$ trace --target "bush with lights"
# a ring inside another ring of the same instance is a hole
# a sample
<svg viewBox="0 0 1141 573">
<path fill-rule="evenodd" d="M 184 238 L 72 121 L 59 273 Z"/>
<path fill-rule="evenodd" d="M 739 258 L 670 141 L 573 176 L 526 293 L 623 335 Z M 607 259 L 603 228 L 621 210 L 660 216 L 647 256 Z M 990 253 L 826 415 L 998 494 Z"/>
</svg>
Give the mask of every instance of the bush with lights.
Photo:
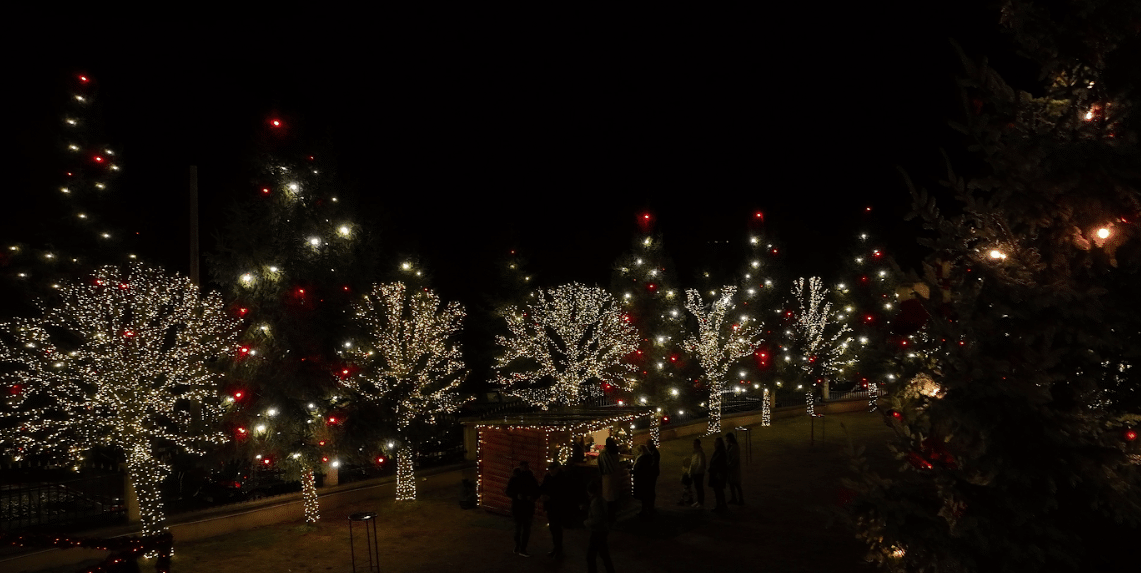
<svg viewBox="0 0 1141 573">
<path fill-rule="evenodd" d="M 374 281 L 377 259 L 371 235 L 351 192 L 338 178 L 327 153 L 311 152 L 289 123 L 275 120 L 267 126 L 252 170 L 256 175 L 235 206 L 213 252 L 206 254 L 212 279 L 225 287 L 235 314 L 245 317 L 247 327 L 239 339 L 239 359 L 231 372 L 229 429 L 234 445 L 221 455 L 267 470 L 280 471 L 301 481 L 307 523 L 320 518 L 315 487 L 317 473 L 336 473 L 342 451 L 341 432 L 345 394 L 334 377 L 351 375 L 354 367 L 343 355 L 346 329 L 351 325 L 351 303 L 359 298 L 358 288 Z"/>
<path fill-rule="evenodd" d="M 1139 120 L 1131 112 L 1139 100 L 1136 55 L 1141 48 L 1141 9 L 1137 4 L 1094 0 L 1070 5 L 1007 1 L 1001 17 L 1016 48 L 1042 69 L 1034 94 L 1014 89 L 983 61 L 962 57 L 964 71 L 960 82 L 965 118 L 959 127 L 982 160 L 981 172 L 966 179 L 949 169 L 946 185 L 961 209 L 951 216 L 939 211 L 931 194 L 912 189 L 916 215 L 934 235 L 923 281 L 931 292 L 949 294 L 921 299 L 931 317 L 926 333 L 938 346 L 930 369 L 895 382 L 880 409 L 897 436 L 893 446 L 905 469 L 890 480 L 874 474 L 858 457 L 859 479 L 848 483 L 858 494 L 848 508 L 857 533 L 868 544 L 869 558 L 894 571 L 1108 571 L 1132 560 L 1132 544 L 1141 529 L 1141 475 L 1134 431 L 1141 409 L 1137 367 L 1141 345 L 1136 298 L 1141 260 L 1136 223 L 1141 215 L 1141 149 L 1137 148 Z"/>
<path fill-rule="evenodd" d="M 8 367 L 6 397 L 0 413 L 0 446 L 16 459 L 42 454 L 77 463 L 94 448 L 119 450 L 125 457 L 127 476 L 137 496 L 144 536 L 160 534 L 165 529 L 161 485 L 171 469 L 159 456 L 159 450 L 176 449 L 202 454 L 204 446 L 226 442 L 229 436 L 215 429 L 224 407 L 218 391 L 223 379 L 211 365 L 234 354 L 239 320 L 227 311 L 220 294 L 202 295 L 188 278 L 170 275 L 161 270 L 136 264 L 124 271 L 116 267 L 103 267 L 85 282 L 69 284 L 60 289 L 58 306 L 42 308 L 42 315 L 0 323 L 0 362 Z"/>
</svg>

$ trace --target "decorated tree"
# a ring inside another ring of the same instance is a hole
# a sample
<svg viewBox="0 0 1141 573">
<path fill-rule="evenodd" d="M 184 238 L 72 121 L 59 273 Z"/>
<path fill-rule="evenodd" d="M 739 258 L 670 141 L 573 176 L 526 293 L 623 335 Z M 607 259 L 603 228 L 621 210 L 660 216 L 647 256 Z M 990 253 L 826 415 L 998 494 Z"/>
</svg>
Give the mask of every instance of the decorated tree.
<svg viewBox="0 0 1141 573">
<path fill-rule="evenodd" d="M 373 283 L 378 260 L 371 231 L 349 189 L 339 180 L 328 153 L 309 153 L 304 138 L 293 136 L 290 125 L 274 119 L 260 143 L 251 184 L 238 198 L 214 251 L 207 256 L 213 280 L 225 287 L 235 313 L 246 317 L 248 326 L 239 338 L 242 359 L 235 363 L 228 392 L 232 399 L 228 420 L 234 441 L 225 455 L 247 467 L 254 466 L 248 475 L 274 470 L 301 481 L 306 522 L 320 519 L 315 479 L 320 472 L 332 480 L 345 450 L 341 435 L 345 402 L 344 391 L 332 375 L 350 376 L 352 366 L 340 355 L 351 323 L 351 307 L 359 288 Z M 407 260 L 403 272 L 418 273 Z"/>
<path fill-rule="evenodd" d="M 234 353 L 238 323 L 217 293 L 203 297 L 188 278 L 169 275 L 159 269 L 134 264 L 125 272 L 110 266 L 98 269 L 90 280 L 61 287 L 58 306 L 43 308 L 41 316 L 15 319 L 0 326 L 0 362 L 5 364 L 6 399 L 0 414 L 0 446 L 18 459 L 41 454 L 76 462 L 93 449 L 118 449 L 125 457 L 128 479 L 138 498 L 144 536 L 156 535 L 165 529 L 160 485 L 171 469 L 159 453 L 172 449 L 201 454 L 203 445 L 226 442 L 226 434 L 217 430 L 215 423 L 224 410 L 219 391 L 221 376 L 211 364 Z"/>
<path fill-rule="evenodd" d="M 341 384 L 350 390 L 354 398 L 380 406 L 395 423 L 398 442 L 396 500 L 414 500 L 416 496 L 413 461 L 417 442 L 428 436 L 438 435 L 439 427 L 447 421 L 446 414 L 454 414 L 466 400 L 457 390 L 466 376 L 460 345 L 456 338 L 461 329 L 465 312 L 459 303 L 453 301 L 442 307 L 439 297 L 429 289 L 409 290 L 401 281 L 374 285 L 372 291 L 354 305 L 355 316 L 361 328 L 362 339 L 352 345 L 357 370 L 349 376 L 339 377 Z"/>
<path fill-rule="evenodd" d="M 504 316 L 510 334 L 495 339 L 503 352 L 496 359 L 496 383 L 503 387 L 505 392 L 545 409 L 553 405 L 574 405 L 592 397 L 600 397 L 608 388 L 626 389 L 629 385 L 628 377 L 636 368 L 627 358 L 637 350 L 638 334 L 616 301 L 603 289 L 572 283 L 544 291 L 536 291 L 533 302 L 523 307 L 510 306 Z"/>
<path fill-rule="evenodd" d="M 786 316 L 791 323 L 786 347 L 782 358 L 796 374 L 797 389 L 807 386 L 806 392 L 810 415 L 817 385 L 821 387 L 845 372 L 845 368 L 854 363 L 854 352 L 850 328 L 839 320 L 838 314 L 826 300 L 828 290 L 818 276 L 806 280 L 802 277 L 793 282 L 792 294 L 798 310 L 788 312 Z"/>
<path fill-rule="evenodd" d="M 1141 8 L 1136 3 L 1093 0 L 1073 3 L 1003 2 L 1001 18 L 1020 53 L 1040 68 L 1041 85 L 1026 85 L 1033 93 L 1014 88 L 985 63 L 962 54 L 964 119 L 958 126 L 981 161 L 970 176 L 961 176 L 949 165 L 946 184 L 956 207 L 949 212 L 937 208 L 934 196 L 913 188 L 914 213 L 933 234 L 923 280 L 933 296 L 923 301 L 932 318 L 926 329 L 939 346 L 930 369 L 894 383 L 880 410 L 897 435 L 893 444 L 904 470 L 887 479 L 870 472 L 858 457 L 859 478 L 848 484 L 857 494 L 849 509 L 858 535 L 867 543 L 870 558 L 892 571 L 1097 571 L 1114 569 L 1131 560 L 1141 521 L 1141 477 L 1136 427 L 1141 420 L 1141 403 L 1137 368 L 1141 251 L 1137 223 L 1141 210 L 1141 151 L 1138 147 L 1138 52 L 1141 48 Z"/>
<path fill-rule="evenodd" d="M 625 399 L 641 405 L 647 405 L 667 414 L 680 409 L 694 409 L 697 405 L 690 383 L 695 370 L 682 351 L 685 321 L 681 290 L 677 283 L 673 265 L 660 235 L 652 233 L 653 215 L 641 212 L 638 219 L 640 232 L 635 235 L 632 249 L 617 259 L 612 276 L 611 292 L 621 303 L 622 310 L 640 334 L 638 347 L 631 358 L 637 368 L 628 377 L 630 389 Z"/>
<path fill-rule="evenodd" d="M 736 287 L 728 286 L 722 288 L 720 297 L 707 306 L 696 289 L 687 290 L 686 308 L 697 320 L 697 331 L 684 341 L 686 350 L 697 355 L 702 367 L 709 392 L 708 407 L 708 432 L 713 435 L 721 432 L 721 416 L 722 394 L 726 387 L 728 370 L 733 361 L 751 354 L 762 344 L 763 324 L 746 316 L 730 317 L 726 314 L 736 307 L 734 299 Z"/>
<path fill-rule="evenodd" d="M 116 207 L 125 200 L 119 179 L 123 165 L 122 156 L 105 140 L 97 84 L 91 75 L 75 74 L 68 79 L 68 94 L 61 104 L 62 109 L 58 119 L 60 128 L 55 142 L 58 153 L 45 162 L 53 177 L 50 184 L 29 194 L 32 199 L 19 210 L 21 218 L 3 231 L 13 242 L 4 245 L 0 257 L 4 286 L 12 292 L 4 301 L 16 305 L 28 303 L 28 310 L 33 310 L 32 301 L 39 299 L 55 301 L 55 293 L 64 284 L 85 275 L 106 264 L 122 264 L 136 260 L 132 236 L 121 230 L 123 209 Z"/>
</svg>

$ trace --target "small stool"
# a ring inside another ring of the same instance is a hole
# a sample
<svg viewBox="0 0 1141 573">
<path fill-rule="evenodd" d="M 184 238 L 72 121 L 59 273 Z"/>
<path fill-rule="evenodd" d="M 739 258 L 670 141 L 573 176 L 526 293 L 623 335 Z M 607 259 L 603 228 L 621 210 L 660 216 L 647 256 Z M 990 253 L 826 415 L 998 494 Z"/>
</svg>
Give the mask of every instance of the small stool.
<svg viewBox="0 0 1141 573">
<path fill-rule="evenodd" d="M 742 426 L 739 426 L 735 428 L 737 432 L 739 442 L 744 442 L 745 448 L 745 458 L 747 464 L 751 464 L 751 435 L 750 428 Z"/>
<path fill-rule="evenodd" d="M 348 516 L 350 531 L 350 548 L 354 573 L 356 572 L 355 557 L 355 551 L 353 541 L 353 522 L 366 522 L 364 525 L 366 536 L 366 546 L 368 557 L 368 572 L 374 572 L 379 573 L 380 569 L 376 528 L 376 512 L 362 512 L 352 514 Z M 369 530 L 369 523 L 371 523 L 372 529 L 371 534 Z"/>
</svg>

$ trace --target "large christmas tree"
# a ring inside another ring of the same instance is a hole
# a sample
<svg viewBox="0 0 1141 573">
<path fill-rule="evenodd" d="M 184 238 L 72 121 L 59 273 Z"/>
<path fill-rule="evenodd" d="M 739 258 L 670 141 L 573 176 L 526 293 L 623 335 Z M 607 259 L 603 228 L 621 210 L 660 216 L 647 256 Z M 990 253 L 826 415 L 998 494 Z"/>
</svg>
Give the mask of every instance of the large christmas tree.
<svg viewBox="0 0 1141 573">
<path fill-rule="evenodd" d="M 235 206 L 215 252 L 208 256 L 212 279 L 224 287 L 234 303 L 232 311 L 244 317 L 249 325 L 239 340 L 243 357 L 233 372 L 230 394 L 233 401 L 231 433 L 236 447 L 229 454 L 244 463 L 254 463 L 265 469 L 279 469 L 302 481 L 307 522 L 319 519 L 315 489 L 315 473 L 336 471 L 341 444 L 338 438 L 345 398 L 335 376 L 351 376 L 353 366 L 341 356 L 351 324 L 351 304 L 373 280 L 376 256 L 370 231 L 350 191 L 338 179 L 327 153 L 309 152 L 303 139 L 290 134 L 290 126 L 273 119 L 267 126 L 254 167 L 256 175 Z"/>
<path fill-rule="evenodd" d="M 851 506 L 858 534 L 868 542 L 870 558 L 899 571 L 1105 571 L 1129 562 L 1141 519 L 1141 478 L 1135 428 L 1141 420 L 1141 390 L 1136 372 L 1140 312 L 1137 305 L 1141 203 L 1141 151 L 1138 147 L 1138 118 L 1131 113 L 1138 102 L 1141 8 L 1135 3 L 1094 0 L 1074 3 L 1003 2 L 1001 18 L 1020 54 L 1039 65 L 1043 81 L 1030 92 L 1014 89 L 983 61 L 963 57 L 962 94 L 966 118 L 959 126 L 982 161 L 979 173 L 963 178 L 949 168 L 946 184 L 956 200 L 953 213 L 940 210 L 927 192 L 915 191 L 917 214 L 935 235 L 925 269 L 929 339 L 937 345 L 927 369 L 893 385 L 881 411 L 898 436 L 895 446 L 906 470 L 888 481 L 865 471 L 853 485 L 860 494 Z"/>
</svg>

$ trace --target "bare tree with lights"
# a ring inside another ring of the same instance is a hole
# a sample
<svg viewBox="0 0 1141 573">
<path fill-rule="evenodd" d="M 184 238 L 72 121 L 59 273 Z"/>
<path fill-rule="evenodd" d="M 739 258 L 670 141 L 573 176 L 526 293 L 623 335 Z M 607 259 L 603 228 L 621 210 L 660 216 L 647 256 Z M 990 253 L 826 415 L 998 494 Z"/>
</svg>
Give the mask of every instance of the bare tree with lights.
<svg viewBox="0 0 1141 573">
<path fill-rule="evenodd" d="M 495 382 L 503 386 L 507 394 L 516 396 L 544 409 L 554 405 L 575 405 L 587 398 L 601 396 L 606 386 L 627 388 L 626 376 L 637 368 L 626 359 L 637 349 L 638 337 L 637 332 L 611 295 L 601 288 L 572 283 L 547 290 L 536 291 L 533 302 L 523 308 L 512 306 L 504 313 L 510 335 L 495 337 L 503 353 L 497 357 Z"/>
<path fill-rule="evenodd" d="M 697 332 L 684 341 L 685 348 L 698 356 L 704 372 L 709 393 L 708 411 L 708 433 L 713 434 L 721 433 L 721 415 L 722 393 L 725 387 L 727 372 L 735 360 L 750 355 L 762 344 L 763 323 L 743 315 L 737 323 L 727 319 L 727 313 L 735 307 L 734 298 L 736 287 L 728 286 L 722 288 L 720 297 L 707 306 L 696 289 L 687 290 L 686 309 L 697 318 Z"/>
<path fill-rule="evenodd" d="M 850 354 L 852 338 L 850 327 L 840 321 L 830 302 L 824 302 L 829 291 L 818 276 L 807 280 L 802 277 L 793 282 L 792 294 L 798 305 L 798 310 L 794 312 L 789 337 L 789 353 L 785 356 L 796 363 L 792 367 L 800 373 L 802 383 L 810 385 L 807 394 L 814 394 L 813 389 L 817 383 L 825 383 L 853 361 Z M 813 398 L 809 397 L 810 412 Z"/>
<path fill-rule="evenodd" d="M 465 316 L 463 306 L 453 301 L 441 307 L 441 299 L 431 290 L 408 290 L 402 281 L 374 285 L 371 293 L 354 306 L 356 320 L 363 329 L 364 343 L 355 346 L 363 367 L 358 373 L 341 379 L 342 384 L 363 400 L 381 404 L 394 415 L 400 443 L 397 459 L 397 500 L 414 500 L 416 496 L 413 462 L 415 441 L 443 421 L 440 415 L 455 413 L 466 400 L 457 389 L 467 376 L 460 345 L 456 339 Z"/>
<path fill-rule="evenodd" d="M 171 468 L 154 455 L 158 447 L 175 446 L 189 453 L 202 454 L 202 445 L 226 442 L 226 434 L 212 430 L 212 421 L 223 413 L 218 386 L 220 376 L 208 364 L 232 351 L 239 321 L 226 312 L 221 297 L 213 292 L 204 298 L 189 278 L 165 274 L 162 270 L 135 264 L 125 273 L 113 266 L 98 268 L 92 280 L 62 287 L 59 306 L 42 309 L 41 317 L 19 318 L 0 324 L 0 361 L 11 369 L 5 376 L 12 384 L 0 416 L 0 446 L 18 459 L 41 454 L 76 462 L 94 448 L 118 448 L 125 456 L 128 478 L 137 495 L 144 535 L 156 535 L 165 529 L 160 486 Z"/>
</svg>

